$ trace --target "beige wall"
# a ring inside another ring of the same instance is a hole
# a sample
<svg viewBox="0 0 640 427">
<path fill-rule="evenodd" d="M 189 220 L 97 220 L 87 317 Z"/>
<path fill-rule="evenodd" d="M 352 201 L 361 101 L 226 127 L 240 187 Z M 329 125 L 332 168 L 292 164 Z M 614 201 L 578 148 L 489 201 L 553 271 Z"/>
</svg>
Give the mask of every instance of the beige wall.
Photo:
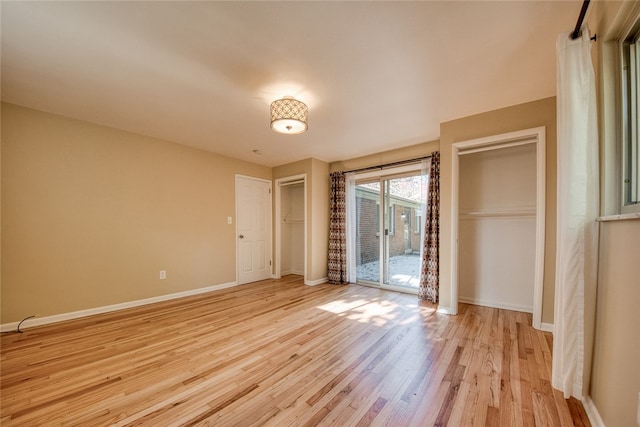
<svg viewBox="0 0 640 427">
<path fill-rule="evenodd" d="M 556 204 L 556 108 L 555 97 L 544 99 L 442 123 L 440 127 L 441 177 L 440 232 L 440 306 L 447 309 L 451 308 L 451 219 L 451 169 L 452 143 L 542 126 L 546 126 L 546 232 L 542 318 L 542 323 L 553 323 L 554 299 Z"/>
<path fill-rule="evenodd" d="M 273 180 L 302 174 L 306 174 L 307 195 L 306 206 L 307 210 L 306 229 L 307 234 L 306 265 L 305 278 L 307 282 L 316 282 L 327 278 L 328 245 L 329 203 L 329 164 L 314 158 L 310 158 L 273 168 Z M 278 262 L 276 255 L 274 251 L 274 262 Z"/>
<path fill-rule="evenodd" d="M 330 184 L 329 175 L 329 164 L 316 159 L 312 159 L 312 175 L 310 185 L 312 197 L 311 203 L 310 218 L 312 224 L 310 249 L 312 257 L 311 262 L 311 277 L 307 280 L 316 281 L 326 279 L 328 272 L 328 256 L 329 222 Z"/>
<path fill-rule="evenodd" d="M 640 282 L 637 269 L 640 250 L 640 220 L 605 222 L 600 224 L 600 251 L 595 345 L 591 377 L 590 395 L 597 408 L 600 415 L 607 426 L 634 426 L 640 390 L 640 307 Z"/>
<path fill-rule="evenodd" d="M 237 173 L 271 180 L 271 169 L 164 141 L 7 104 L 2 104 L 2 291 L 1 323 L 17 321 L 32 314 L 45 316 L 110 305 L 235 281 L 235 225 L 227 225 L 227 216 L 235 217 L 234 177 Z M 159 280 L 159 270 L 167 270 L 167 280 Z"/>
</svg>

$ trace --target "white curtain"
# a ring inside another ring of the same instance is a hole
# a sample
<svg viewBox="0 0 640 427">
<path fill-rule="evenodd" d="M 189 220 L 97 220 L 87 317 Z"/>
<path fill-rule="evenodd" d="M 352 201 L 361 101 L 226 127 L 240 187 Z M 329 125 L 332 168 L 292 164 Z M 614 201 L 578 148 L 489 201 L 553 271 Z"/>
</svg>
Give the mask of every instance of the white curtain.
<svg viewBox="0 0 640 427">
<path fill-rule="evenodd" d="M 345 189 L 346 211 L 346 237 L 347 277 L 349 283 L 356 283 L 357 270 L 356 267 L 356 217 L 355 174 L 351 173 L 345 174 Z"/>
<path fill-rule="evenodd" d="M 421 160 L 421 189 L 420 187 L 421 201 L 420 205 L 421 207 L 421 212 L 420 216 L 421 220 L 420 229 L 421 234 L 420 241 L 420 260 L 424 260 L 424 247 L 425 231 L 424 222 L 427 215 L 428 189 L 430 167 L 431 165 L 431 157 Z"/>
<path fill-rule="evenodd" d="M 598 240 L 596 220 L 599 208 L 599 183 L 597 121 L 594 72 L 591 57 L 591 42 L 588 30 L 584 28 L 580 38 L 571 41 L 568 33 L 560 35 L 557 40 L 557 215 L 557 242 L 552 379 L 553 386 L 564 393 L 565 398 L 572 396 L 580 398 L 586 394 L 584 379 L 589 367 L 584 365 L 585 355 L 585 319 L 593 319 L 593 313 L 585 313 L 585 293 L 595 292 L 597 269 L 597 248 Z"/>
</svg>

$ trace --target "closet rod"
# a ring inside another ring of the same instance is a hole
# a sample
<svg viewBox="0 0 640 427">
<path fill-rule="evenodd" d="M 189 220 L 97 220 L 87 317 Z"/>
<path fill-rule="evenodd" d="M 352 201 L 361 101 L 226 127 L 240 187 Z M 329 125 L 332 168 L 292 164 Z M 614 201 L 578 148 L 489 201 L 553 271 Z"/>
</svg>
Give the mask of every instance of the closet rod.
<svg viewBox="0 0 640 427">
<path fill-rule="evenodd" d="M 499 149 L 515 147 L 528 144 L 537 143 L 537 138 L 532 138 L 530 139 L 526 139 L 518 141 L 504 143 L 487 146 L 477 148 L 473 148 L 462 151 L 459 151 L 458 155 L 460 156 L 468 154 L 472 154 L 476 153 L 489 151 Z"/>
<path fill-rule="evenodd" d="M 344 171 L 342 173 L 357 173 L 369 171 L 374 170 L 381 170 L 387 168 L 403 165 L 409 164 L 418 163 L 426 159 L 431 158 L 431 155 L 422 157 L 408 160 L 394 162 L 380 165 L 362 168 L 352 170 Z"/>
<path fill-rule="evenodd" d="M 299 180 L 291 181 L 287 182 L 283 182 L 278 185 L 282 186 L 280 187 L 285 186 L 293 185 L 303 183 L 306 181 L 303 179 Z"/>
</svg>

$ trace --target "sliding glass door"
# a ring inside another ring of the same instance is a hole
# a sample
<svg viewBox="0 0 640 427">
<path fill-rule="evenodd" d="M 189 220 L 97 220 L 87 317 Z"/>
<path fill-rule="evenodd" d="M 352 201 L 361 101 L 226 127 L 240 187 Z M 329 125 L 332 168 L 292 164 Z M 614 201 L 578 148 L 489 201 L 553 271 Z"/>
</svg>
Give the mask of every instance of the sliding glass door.
<svg viewBox="0 0 640 427">
<path fill-rule="evenodd" d="M 356 275 L 357 281 L 366 283 L 379 284 L 381 276 L 380 254 L 381 250 L 380 241 L 380 232 L 381 228 L 380 217 L 380 203 L 381 193 L 379 180 L 371 181 L 365 181 L 356 182 L 355 192 L 356 212 L 355 252 Z"/>
<path fill-rule="evenodd" d="M 357 281 L 366 284 L 413 292 L 417 292 L 420 273 L 423 221 L 423 210 L 426 185 L 419 169 L 398 174 L 357 179 L 355 189 L 356 217 L 355 248 Z"/>
</svg>

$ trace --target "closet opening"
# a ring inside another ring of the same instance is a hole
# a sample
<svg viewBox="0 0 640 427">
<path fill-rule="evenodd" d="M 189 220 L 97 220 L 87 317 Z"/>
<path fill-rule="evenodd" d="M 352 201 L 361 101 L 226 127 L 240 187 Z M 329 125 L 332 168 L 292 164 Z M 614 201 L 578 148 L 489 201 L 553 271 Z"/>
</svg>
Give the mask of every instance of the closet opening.
<svg viewBox="0 0 640 427">
<path fill-rule="evenodd" d="M 306 247 L 306 227 L 307 221 L 306 202 L 306 174 L 302 174 L 275 180 L 275 260 L 274 277 L 279 278 L 285 275 L 293 274 L 303 276 L 305 280 L 307 276 Z"/>
<path fill-rule="evenodd" d="M 450 314 L 457 314 L 458 301 L 533 313 L 532 326 L 537 329 L 550 329 L 541 322 L 545 251 L 545 127 L 539 127 L 509 133 L 453 143 L 451 161 L 452 180 L 451 239 L 451 306 L 443 309 Z"/>
</svg>

